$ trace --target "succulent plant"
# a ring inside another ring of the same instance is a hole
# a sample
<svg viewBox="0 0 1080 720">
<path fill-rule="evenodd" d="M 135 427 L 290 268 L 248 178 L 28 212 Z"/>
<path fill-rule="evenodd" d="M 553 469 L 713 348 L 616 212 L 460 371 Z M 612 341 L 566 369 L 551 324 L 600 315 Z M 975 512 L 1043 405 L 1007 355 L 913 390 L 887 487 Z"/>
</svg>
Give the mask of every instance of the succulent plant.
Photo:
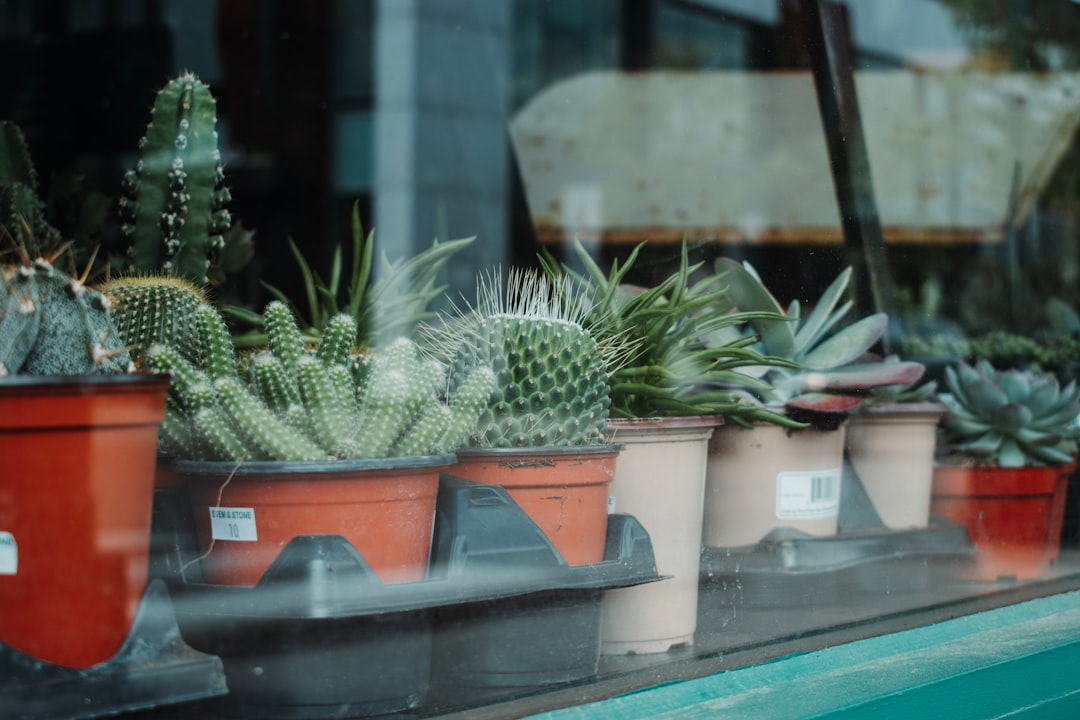
<svg viewBox="0 0 1080 720">
<path fill-rule="evenodd" d="M 735 372 L 739 367 L 790 363 L 785 360 L 765 357 L 747 347 L 754 341 L 740 337 L 709 347 L 704 340 L 708 336 L 747 321 L 753 313 L 730 313 L 730 304 L 725 299 L 725 290 L 714 277 L 692 284 L 689 279 L 702 265 L 689 263 L 687 244 L 682 245 L 679 269 L 653 288 L 635 288 L 624 281 L 644 244 L 636 246 L 621 267 L 617 261 L 606 275 L 578 241 L 573 247 L 585 272 L 580 272 L 557 262 L 549 253 L 540 257 L 546 274 L 577 297 L 570 302 L 582 305 L 585 327 L 603 344 L 620 344 L 627 349 L 623 359 L 610 373 L 611 417 L 622 418 L 689 415 L 720 415 L 743 426 L 756 421 L 767 421 L 794 427 L 802 424 L 746 400 L 743 393 L 730 389 L 731 385 L 767 388 L 758 379 Z"/>
<path fill-rule="evenodd" d="M 53 266 L 56 256 L 31 258 L 21 247 L 22 257 L 19 263 L 0 266 L 0 375 L 88 375 L 127 372 L 131 361 L 110 319 L 110 298 L 84 284 L 83 279 L 69 276 Z"/>
<path fill-rule="evenodd" d="M 970 459 L 981 464 L 1015 467 L 1073 463 L 1077 448 L 1076 418 L 1080 408 L 1080 392 L 1073 381 L 1062 387 L 1053 376 L 1036 371 L 1015 369 L 995 370 L 988 361 L 979 361 L 973 366 L 964 363 L 946 368 L 945 382 L 950 395 L 950 408 L 941 424 L 942 448 L 952 455 Z"/>
<path fill-rule="evenodd" d="M 347 313 L 332 317 L 324 332 L 324 343 L 315 348 L 307 346 L 288 307 L 275 300 L 263 312 L 270 346 L 247 357 L 238 365 L 232 340 L 218 310 L 205 304 L 196 312 L 201 366 L 186 360 L 175 347 L 162 344 L 150 346 L 143 361 L 146 367 L 174 375 L 161 436 L 165 453 L 189 459 L 248 460 L 318 460 L 336 458 L 368 458 L 434 454 L 456 450 L 470 431 L 495 384 L 489 368 L 479 366 L 449 403 L 439 395 L 445 384 L 445 367 L 420 355 L 414 342 L 403 337 L 363 356 L 354 354 L 356 324 Z"/>
<path fill-rule="evenodd" d="M 831 282 L 809 313 L 803 316 L 800 303 L 796 300 L 783 309 L 750 265 L 725 258 L 716 260 L 716 275 L 727 285 L 729 297 L 739 311 L 758 311 L 746 322 L 759 341 L 755 346 L 763 353 L 791 361 L 790 365 L 739 369 L 763 379 L 770 388 L 754 392 L 766 406 L 794 412 L 844 413 L 858 408 L 870 389 L 891 385 L 907 385 L 920 379 L 926 368 L 920 363 L 905 361 L 885 363 L 868 353 L 887 330 L 888 316 L 884 313 L 875 313 L 848 324 L 842 324 L 854 304 L 850 300 L 841 302 L 851 278 L 851 268 L 846 268 Z M 730 341 L 731 327 L 721 336 Z"/>
<path fill-rule="evenodd" d="M 908 383 L 884 385 L 870 388 L 865 404 L 870 405 L 932 403 L 939 404 L 940 400 L 937 393 L 938 383 L 935 379 L 920 383 L 921 377 Z M 897 355 L 889 355 L 882 360 L 884 364 L 896 364 L 902 362 Z"/>
<path fill-rule="evenodd" d="M 490 367 L 497 377 L 496 389 L 490 393 L 480 419 L 467 445 L 482 448 L 533 447 L 596 444 L 604 441 L 604 428 L 609 412 L 608 359 L 611 355 L 579 324 L 574 306 L 567 304 L 545 277 L 535 271 L 511 270 L 504 285 L 500 275 L 480 278 L 476 306 L 447 321 L 440 329 L 430 328 L 425 334 L 427 341 L 448 364 L 447 387 L 451 399 L 461 393 L 477 368 Z"/>
<path fill-rule="evenodd" d="M 293 309 L 302 320 L 301 333 L 310 342 L 318 342 L 327 322 L 338 313 L 346 313 L 355 319 L 358 330 L 357 343 L 362 347 L 373 347 L 400 336 L 412 336 L 421 324 L 437 317 L 431 303 L 446 289 L 437 282 L 440 271 L 453 256 L 471 243 L 475 238 L 465 238 L 444 242 L 434 241 L 430 247 L 409 258 L 392 261 L 384 254 L 375 255 L 374 230 L 365 234 L 360 220 L 358 208 L 354 203 L 351 218 L 352 243 L 347 281 L 343 276 L 345 262 L 341 245 L 335 248 L 330 269 L 325 279 L 313 270 L 293 240 L 289 238 L 289 245 L 301 274 L 307 307 L 305 316 L 301 316 L 292 299 L 276 287 L 264 285 L 270 294 Z M 237 345 L 243 347 L 261 346 L 266 343 L 266 330 L 262 316 L 242 307 L 226 306 L 223 312 L 253 329 L 235 337 Z"/>
<path fill-rule="evenodd" d="M 99 288 L 113 300 L 113 321 L 120 337 L 138 366 L 147 348 L 155 344 L 165 344 L 176 348 L 189 362 L 199 365 L 203 359 L 196 314 L 208 301 L 206 293 L 190 282 L 178 276 L 128 275 L 108 280 Z"/>
<path fill-rule="evenodd" d="M 30 248 L 35 246 L 53 248 L 61 244 L 60 232 L 46 220 L 46 205 L 39 195 L 38 175 L 22 130 L 14 123 L 3 121 L 0 125 L 0 227 L 11 237 L 7 239 L 19 247 Z"/>
<path fill-rule="evenodd" d="M 140 157 L 136 169 L 125 174 L 119 210 L 124 221 L 122 229 L 131 242 L 128 252 L 130 269 L 139 273 L 170 273 L 206 286 L 211 263 L 224 247 L 223 234 L 230 228 L 231 218 L 225 206 L 231 198 L 225 183 L 216 127 L 216 102 L 207 86 L 193 74 L 185 72 L 167 83 L 157 94 L 146 133 L 139 143 Z"/>
</svg>

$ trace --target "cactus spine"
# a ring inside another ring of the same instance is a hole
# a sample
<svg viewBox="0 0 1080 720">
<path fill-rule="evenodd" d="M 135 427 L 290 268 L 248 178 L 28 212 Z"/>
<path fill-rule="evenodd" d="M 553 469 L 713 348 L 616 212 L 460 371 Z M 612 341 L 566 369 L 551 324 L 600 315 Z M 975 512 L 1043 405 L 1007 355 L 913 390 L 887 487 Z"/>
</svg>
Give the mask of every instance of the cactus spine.
<svg viewBox="0 0 1080 720">
<path fill-rule="evenodd" d="M 35 375 L 77 375 L 108 374 L 127 371 L 131 361 L 111 322 L 109 297 L 84 285 L 82 280 L 68 276 L 54 267 L 48 258 L 41 257 L 31 260 L 25 256 L 22 263 L 0 267 L 0 375 L 18 374 Z"/>
<path fill-rule="evenodd" d="M 280 302 L 273 302 L 264 313 L 271 348 L 251 355 L 242 372 L 236 372 L 235 349 L 225 347 L 228 337 L 217 311 L 206 305 L 198 311 L 202 366 L 195 366 L 173 347 L 154 344 L 145 355 L 146 367 L 173 373 L 174 381 L 167 411 L 169 428 L 167 451 L 194 459 L 249 460 L 312 460 L 338 458 L 368 458 L 434 454 L 451 451 L 472 431 L 481 407 L 493 389 L 494 375 L 483 367 L 450 405 L 438 393 L 446 382 L 443 366 L 421 357 L 413 341 L 402 339 L 365 357 L 352 354 L 356 323 L 348 314 L 333 318 L 327 326 L 326 345 L 306 349 L 290 310 Z"/>
<path fill-rule="evenodd" d="M 603 351 L 576 319 L 575 304 L 562 302 L 555 291 L 540 275 L 525 272 L 510 274 L 505 295 L 500 282 L 481 283 L 477 307 L 472 312 L 429 334 L 434 346 L 449 357 L 448 384 L 451 399 L 463 391 L 471 374 L 479 367 L 490 367 L 497 376 L 497 389 L 489 397 L 469 446 L 494 448 L 601 444 L 610 405 L 608 375 Z"/>
<path fill-rule="evenodd" d="M 153 276 L 131 275 L 110 280 L 101 288 L 114 302 L 113 318 L 120 337 L 128 346 L 134 360 L 138 363 L 147 348 L 158 343 L 173 346 L 189 361 L 197 365 L 202 362 L 202 352 L 196 315 L 199 308 L 209 303 L 206 294 L 192 283 L 174 276 Z"/>
<path fill-rule="evenodd" d="M 17 247 L 31 248 L 36 246 L 50 248 L 58 246 L 61 241 L 60 233 L 46 220 L 46 207 L 39 195 L 38 176 L 22 131 L 16 124 L 4 120 L 0 125 L 0 229 L 4 227 Z"/>
<path fill-rule="evenodd" d="M 129 260 L 131 269 L 143 273 L 164 272 L 189 279 L 199 285 L 207 285 L 210 263 L 224 246 L 223 234 L 230 228 L 231 219 L 226 207 L 231 195 L 225 185 L 216 129 L 216 103 L 207 86 L 190 72 L 168 82 L 158 93 L 146 133 L 140 142 L 140 159 L 135 171 L 129 171 L 124 178 L 125 197 L 119 201 L 124 233 L 130 239 Z"/>
</svg>

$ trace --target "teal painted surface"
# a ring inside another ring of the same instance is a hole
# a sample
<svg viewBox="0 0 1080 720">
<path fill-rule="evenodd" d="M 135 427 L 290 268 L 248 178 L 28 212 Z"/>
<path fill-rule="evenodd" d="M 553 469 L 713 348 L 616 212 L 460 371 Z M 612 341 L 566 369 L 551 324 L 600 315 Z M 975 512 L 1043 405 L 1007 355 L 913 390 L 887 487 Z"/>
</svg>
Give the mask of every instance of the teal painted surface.
<svg viewBox="0 0 1080 720">
<path fill-rule="evenodd" d="M 1007 717 L 1040 720 L 1080 718 L 1080 593 L 1072 592 L 976 614 L 924 627 L 785 658 L 761 665 L 724 672 L 709 677 L 664 685 L 590 704 L 535 716 L 544 720 L 682 720 L 698 718 L 751 718 L 755 720 L 872 718 L 886 720 L 932 717 L 979 720 Z"/>
</svg>

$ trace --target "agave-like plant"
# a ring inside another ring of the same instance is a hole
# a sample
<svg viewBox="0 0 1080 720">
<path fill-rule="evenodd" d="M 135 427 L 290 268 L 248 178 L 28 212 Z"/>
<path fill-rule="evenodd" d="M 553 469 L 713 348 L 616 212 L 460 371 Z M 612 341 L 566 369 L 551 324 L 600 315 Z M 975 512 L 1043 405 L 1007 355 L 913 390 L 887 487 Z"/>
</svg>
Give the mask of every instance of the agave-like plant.
<svg viewBox="0 0 1080 720">
<path fill-rule="evenodd" d="M 945 383 L 951 396 L 950 409 L 941 424 L 943 450 L 950 455 L 967 458 L 986 465 L 1014 467 L 1068 464 L 1072 462 L 1077 451 L 1077 416 L 1080 411 L 1080 393 L 1074 381 L 1062 387 L 1054 376 L 1037 371 L 1013 369 L 997 370 L 987 361 L 978 361 L 973 367 L 964 363 L 946 368 Z"/>
<path fill-rule="evenodd" d="M 854 305 L 851 300 L 841 302 L 849 284 L 852 272 L 850 267 L 843 270 L 828 286 L 810 312 L 804 316 L 799 301 L 793 300 L 785 310 L 765 286 L 751 265 L 720 257 L 715 264 L 716 274 L 727 285 L 728 296 L 740 311 L 756 311 L 746 322 L 758 343 L 751 346 L 764 354 L 789 360 L 791 364 L 744 368 L 740 369 L 764 379 L 768 387 L 755 393 L 766 406 L 798 411 L 838 413 L 850 412 L 862 404 L 871 389 L 891 385 L 908 385 L 920 379 L 926 370 L 920 362 L 903 361 L 886 363 L 868 353 L 887 330 L 888 314 L 875 313 L 848 324 L 842 324 Z M 728 342 L 735 329 L 727 328 L 713 339 Z"/>
<path fill-rule="evenodd" d="M 678 270 L 650 289 L 628 285 L 625 278 L 645 243 L 636 246 L 621 266 L 616 261 L 606 274 L 578 241 L 573 246 L 584 273 L 557 261 L 549 252 L 540 256 L 545 273 L 565 288 L 576 288 L 578 297 L 587 301 L 583 323 L 602 344 L 618 337 L 634 349 L 625 362 L 610 372 L 611 417 L 632 418 L 667 416 L 719 415 L 743 427 L 761 421 L 801 428 L 802 423 L 746 400 L 745 387 L 761 391 L 771 390 L 767 384 L 749 374 L 737 372 L 742 367 L 795 367 L 785 358 L 767 357 L 749 347 L 755 339 L 736 335 L 725 342 L 707 345 L 704 338 L 749 321 L 780 317 L 774 313 L 732 312 L 725 289 L 716 277 L 708 276 L 694 283 L 691 279 L 703 264 L 689 264 L 687 244 L 683 242 Z"/>
</svg>

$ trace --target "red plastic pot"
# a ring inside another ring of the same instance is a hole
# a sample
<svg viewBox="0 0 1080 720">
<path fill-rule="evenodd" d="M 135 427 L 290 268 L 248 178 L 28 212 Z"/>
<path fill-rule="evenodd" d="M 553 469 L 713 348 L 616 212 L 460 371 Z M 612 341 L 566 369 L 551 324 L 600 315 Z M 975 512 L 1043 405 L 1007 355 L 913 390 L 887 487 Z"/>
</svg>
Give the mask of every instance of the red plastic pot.
<svg viewBox="0 0 1080 720">
<path fill-rule="evenodd" d="M 543 532 L 568 565 L 592 564 L 603 561 L 606 539 L 609 486 L 614 477 L 616 462 L 621 445 L 474 449 L 458 451 L 458 463 L 449 469 L 448 473 L 480 483 L 501 486 Z"/>
<path fill-rule="evenodd" d="M 0 453 L 4 467 L 0 493 L 0 642 L 49 663 L 82 669 L 111 659 L 125 641 L 146 587 L 158 425 L 163 418 L 168 377 L 156 375 L 122 375 L 94 377 L 6 378 L 0 382 Z"/>
<path fill-rule="evenodd" d="M 1025 467 L 1019 468 L 936 466 L 934 473 L 931 512 L 965 525 L 978 556 L 965 572 L 965 577 L 972 580 L 1025 579 L 1039 578 L 1058 559 L 1068 477 L 1074 466 Z"/>
<path fill-rule="evenodd" d="M 439 475 L 454 459 L 453 454 L 413 458 L 317 462 L 253 462 L 244 464 L 176 461 L 172 469 L 182 477 L 192 500 L 204 577 L 211 584 L 252 586 L 256 584 L 291 539 L 304 534 L 333 534 L 343 536 L 360 554 L 384 584 L 423 580 L 428 569 Z"/>
</svg>

